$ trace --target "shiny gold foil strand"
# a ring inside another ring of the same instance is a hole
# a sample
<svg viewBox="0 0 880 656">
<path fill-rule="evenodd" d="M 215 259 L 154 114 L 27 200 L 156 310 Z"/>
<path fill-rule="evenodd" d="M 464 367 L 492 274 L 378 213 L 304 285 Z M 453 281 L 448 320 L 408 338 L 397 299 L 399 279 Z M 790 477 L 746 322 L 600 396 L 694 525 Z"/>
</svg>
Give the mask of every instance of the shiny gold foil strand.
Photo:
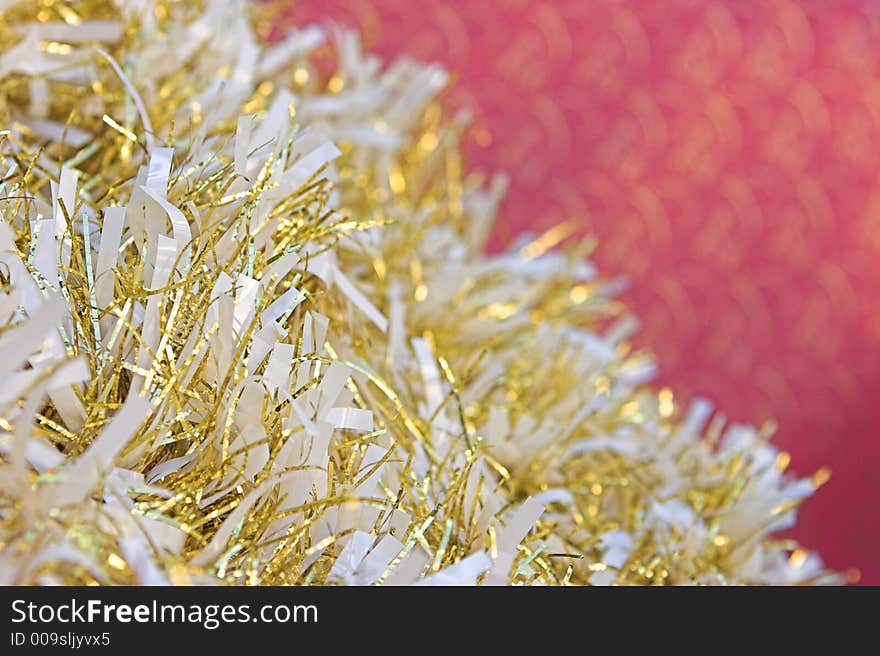
<svg viewBox="0 0 880 656">
<path fill-rule="evenodd" d="M 10 235 L 8 300 L 2 339 L 50 330 L 42 308 L 63 308 L 58 339 L 38 351 L 41 375 L 16 370 L 5 416 L 1 571 L 6 581 L 29 583 L 411 583 L 785 583 L 830 581 L 815 557 L 768 536 L 793 520 L 793 507 L 813 490 L 814 482 L 786 480 L 765 434 L 746 427 L 704 429 L 706 411 L 699 405 L 682 418 L 668 391 L 646 388 L 651 362 L 626 346 L 630 323 L 613 297 L 615 283 L 598 280 L 584 259 L 593 243 L 551 251 L 567 233 L 565 225 L 501 257 L 481 253 L 505 182 L 464 177 L 458 143 L 465 120 L 445 117 L 435 98 L 447 80 L 442 69 L 406 62 L 376 70 L 350 31 L 333 34 L 340 68 L 325 80 L 308 60 L 327 38 L 315 28 L 294 29 L 272 45 L 261 44 L 272 8 L 261 3 L 147 2 L 141 13 L 110 1 L 64 2 L 15 3 L 3 13 L 0 102 L 9 197 L 1 207 Z M 109 302 L 95 308 L 101 245 L 117 228 L 124 213 Z M 71 470 L 97 460 L 104 474 L 90 489 L 71 490 Z M 59 371 L 71 357 L 88 366 L 75 387 Z M 113 429 L 115 415 L 142 411 L 130 436 Z M 60 251 L 38 235 L 48 225 L 61 237 Z"/>
</svg>

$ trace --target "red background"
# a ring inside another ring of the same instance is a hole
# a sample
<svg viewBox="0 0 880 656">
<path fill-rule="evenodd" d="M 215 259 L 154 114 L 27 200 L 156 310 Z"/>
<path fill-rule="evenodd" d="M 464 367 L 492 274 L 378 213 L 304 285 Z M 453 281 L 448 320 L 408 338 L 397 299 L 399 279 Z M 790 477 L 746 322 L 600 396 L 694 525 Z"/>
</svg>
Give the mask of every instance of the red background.
<svg viewBox="0 0 880 656">
<path fill-rule="evenodd" d="M 472 108 L 478 122 L 468 146 L 471 167 L 509 172 L 512 182 L 497 231 L 500 237 L 523 230 L 535 232 L 574 216 L 602 240 L 596 260 L 605 275 L 625 274 L 631 282 L 625 298 L 644 325 L 639 342 L 657 353 L 665 383 L 684 401 L 698 394 L 712 399 L 731 420 L 758 423 L 773 417 L 781 426 L 775 443 L 792 453 L 794 472 L 806 474 L 829 465 L 832 478 L 803 508 L 793 536 L 818 549 L 831 567 L 861 571 L 861 583 L 880 584 L 880 523 L 876 508 L 880 497 L 880 424 L 875 407 L 880 395 L 880 2 L 867 0 L 641 0 L 433 0 L 299 0 L 291 12 L 298 23 L 330 19 L 362 29 L 368 48 L 388 57 L 404 54 L 443 64 L 457 74 L 448 101 Z"/>
</svg>

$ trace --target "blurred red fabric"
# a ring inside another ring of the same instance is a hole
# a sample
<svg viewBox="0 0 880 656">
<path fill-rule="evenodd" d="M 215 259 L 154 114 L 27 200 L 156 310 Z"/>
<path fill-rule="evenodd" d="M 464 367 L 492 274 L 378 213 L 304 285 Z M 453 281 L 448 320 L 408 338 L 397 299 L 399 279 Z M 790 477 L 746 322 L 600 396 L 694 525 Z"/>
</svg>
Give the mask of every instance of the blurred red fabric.
<svg viewBox="0 0 880 656">
<path fill-rule="evenodd" d="M 643 0 L 433 0 L 299 0 L 291 10 L 297 23 L 332 20 L 361 29 L 369 49 L 388 57 L 404 54 L 442 63 L 457 75 L 448 102 L 471 108 L 478 120 L 468 149 L 472 168 L 508 171 L 512 181 L 497 234 L 538 231 L 574 216 L 602 240 L 596 259 L 604 275 L 624 274 L 631 282 L 625 299 L 644 325 L 638 342 L 657 353 L 664 383 L 685 401 L 698 395 L 712 399 L 730 420 L 758 423 L 773 417 L 780 427 L 775 443 L 792 453 L 793 470 L 801 475 L 829 466 L 833 477 L 802 509 L 794 537 L 816 549 L 834 569 L 860 569 L 862 583 L 880 584 L 880 471 L 880 356 L 880 4 L 866 0 Z"/>
</svg>

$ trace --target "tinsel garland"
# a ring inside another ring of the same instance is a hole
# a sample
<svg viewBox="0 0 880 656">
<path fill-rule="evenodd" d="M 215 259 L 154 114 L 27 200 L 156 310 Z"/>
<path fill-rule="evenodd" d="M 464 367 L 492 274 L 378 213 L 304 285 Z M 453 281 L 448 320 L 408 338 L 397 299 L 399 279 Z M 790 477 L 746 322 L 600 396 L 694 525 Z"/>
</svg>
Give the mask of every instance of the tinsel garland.
<svg viewBox="0 0 880 656">
<path fill-rule="evenodd" d="M 628 345 L 634 324 L 614 298 L 618 284 L 598 278 L 587 260 L 592 242 L 556 249 L 570 234 L 563 225 L 500 255 L 486 255 L 484 246 L 506 183 L 464 174 L 459 142 L 467 117 L 445 115 L 437 98 L 448 80 L 440 68 L 402 59 L 388 66 L 362 51 L 355 32 L 306 26 L 269 41 L 278 6 L 234 0 L 0 0 L 0 397 L 0 583 L 9 584 L 763 584 L 835 582 L 816 556 L 770 534 L 794 523 L 795 508 L 827 475 L 799 481 L 784 474 L 789 458 L 768 444 L 770 431 L 726 423 L 703 401 L 682 412 L 668 390 L 651 387 L 652 359 Z M 330 53 L 337 69 L 330 74 L 314 64 Z"/>
</svg>

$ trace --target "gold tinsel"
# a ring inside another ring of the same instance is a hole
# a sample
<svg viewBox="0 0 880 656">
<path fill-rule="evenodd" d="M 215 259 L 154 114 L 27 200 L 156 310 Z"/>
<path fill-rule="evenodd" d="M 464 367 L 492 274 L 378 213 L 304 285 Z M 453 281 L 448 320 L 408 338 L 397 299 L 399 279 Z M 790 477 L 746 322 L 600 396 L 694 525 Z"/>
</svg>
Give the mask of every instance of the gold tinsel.
<svg viewBox="0 0 880 656">
<path fill-rule="evenodd" d="M 435 99 L 447 81 L 443 70 L 403 59 L 388 66 L 361 51 L 357 35 L 337 28 L 293 27 L 270 43 L 281 6 L 226 0 L 0 0 L 0 490 L 0 582 L 9 584 L 224 583 L 231 584 L 424 583 L 543 584 L 785 583 L 833 580 L 815 556 L 769 534 L 794 522 L 794 509 L 826 476 L 794 481 L 783 474 L 789 458 L 768 445 L 769 431 L 725 424 L 701 401 L 682 413 L 668 390 L 650 388 L 651 360 L 627 345 L 633 324 L 613 297 L 616 284 L 598 279 L 586 260 L 592 242 L 557 250 L 570 231 L 563 225 L 502 255 L 484 255 L 484 246 L 505 182 L 464 175 L 458 141 L 467 120 L 445 115 Z M 337 67 L 330 75 L 313 64 L 330 54 Z"/>
</svg>

